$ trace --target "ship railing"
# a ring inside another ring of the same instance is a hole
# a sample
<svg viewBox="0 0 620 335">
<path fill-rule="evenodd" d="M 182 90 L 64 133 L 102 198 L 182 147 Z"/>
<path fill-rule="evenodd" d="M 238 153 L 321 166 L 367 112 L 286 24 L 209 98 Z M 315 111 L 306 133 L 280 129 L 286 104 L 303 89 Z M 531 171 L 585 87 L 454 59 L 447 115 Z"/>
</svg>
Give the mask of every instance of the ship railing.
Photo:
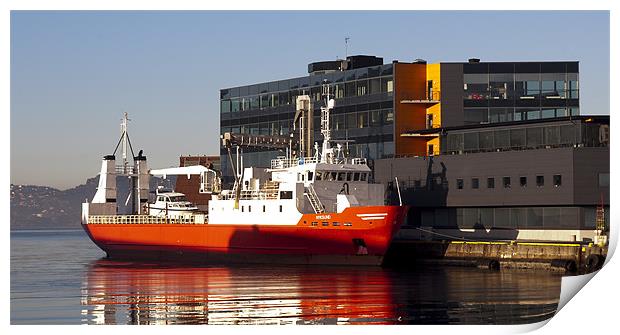
<svg viewBox="0 0 620 335">
<path fill-rule="evenodd" d="M 265 200 L 278 199 L 278 189 L 260 189 L 258 190 L 241 190 L 239 200 Z M 231 200 L 235 199 L 235 192 L 230 192 L 221 196 L 223 200 Z"/>
<path fill-rule="evenodd" d="M 315 157 L 296 158 L 292 158 L 278 157 L 278 158 L 271 160 L 271 169 L 280 169 L 292 167 L 307 164 L 320 163 L 320 160 Z M 327 162 L 329 164 L 343 164 L 366 165 L 367 163 L 367 158 L 350 158 L 352 159 L 344 158 L 330 157 Z"/>
<path fill-rule="evenodd" d="M 300 165 L 316 163 L 320 161 L 315 157 L 293 158 L 278 157 L 271 160 L 271 169 L 280 169 L 292 167 Z"/>
<path fill-rule="evenodd" d="M 190 216 L 170 218 L 148 215 L 88 215 L 88 224 L 200 224 L 207 223 L 207 215 L 204 216 L 204 222 L 197 222 L 196 216 L 192 215 Z"/>
<path fill-rule="evenodd" d="M 365 158 L 353 158 L 351 163 L 355 165 L 367 165 L 367 159 Z"/>
</svg>

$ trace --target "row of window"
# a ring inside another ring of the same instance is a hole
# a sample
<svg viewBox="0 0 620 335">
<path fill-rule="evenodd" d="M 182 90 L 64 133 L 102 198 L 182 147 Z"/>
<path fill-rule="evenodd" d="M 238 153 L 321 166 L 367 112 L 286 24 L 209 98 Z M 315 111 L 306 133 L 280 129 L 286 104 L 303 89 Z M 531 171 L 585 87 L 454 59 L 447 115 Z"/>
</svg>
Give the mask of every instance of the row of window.
<svg viewBox="0 0 620 335">
<path fill-rule="evenodd" d="M 579 115 L 579 107 L 529 107 L 525 108 L 513 107 L 503 107 L 477 108 L 464 108 L 464 124 L 472 124 L 491 123 L 517 121 L 528 120 L 534 120 L 575 115 Z"/>
<path fill-rule="evenodd" d="M 578 73 L 483 73 L 481 74 L 464 74 L 464 99 L 474 100 L 493 99 L 503 100 L 514 99 L 533 99 L 543 97 L 551 99 L 578 99 L 579 91 Z"/>
<path fill-rule="evenodd" d="M 562 184 L 562 175 L 558 174 L 552 176 L 552 185 L 555 187 L 560 187 Z M 501 178 L 501 185 L 505 188 L 512 188 L 512 181 L 510 176 L 506 176 Z M 537 175 L 535 178 L 535 185 L 538 187 L 544 187 L 545 183 L 545 175 Z M 472 189 L 480 189 L 480 179 L 476 177 L 477 178 L 471 178 L 470 187 Z M 524 176 L 518 177 L 518 185 L 521 187 L 528 187 L 528 177 Z M 486 181 L 486 188 L 491 189 L 495 189 L 495 177 L 488 177 Z M 458 178 L 456 181 L 457 190 L 458 188 L 460 190 L 464 188 L 464 179 Z"/>
<path fill-rule="evenodd" d="M 322 94 L 322 86 L 316 86 L 305 89 L 277 92 L 272 92 L 264 94 L 228 99 L 222 99 L 220 103 L 221 113 L 239 112 L 277 107 L 280 106 L 295 105 L 297 96 L 304 95 L 309 95 L 313 101 L 320 101 L 323 99 Z M 332 92 L 335 99 L 384 93 L 391 93 L 393 90 L 393 76 L 353 81 L 344 83 L 337 83 L 333 85 Z"/>
<path fill-rule="evenodd" d="M 441 138 L 442 150 L 446 153 L 468 152 L 493 151 L 500 149 L 523 148 L 536 148 L 544 146 L 549 146 L 553 147 L 583 143 L 585 138 L 585 132 L 580 130 L 586 126 L 567 124 L 569 125 L 506 129 L 459 133 L 449 133 Z M 598 137 L 598 132 L 593 131 L 592 136 Z"/>
<path fill-rule="evenodd" d="M 330 128 L 335 131 L 339 130 L 364 128 L 371 127 L 378 127 L 392 124 L 394 116 L 392 109 L 366 111 L 343 114 L 335 114 L 331 115 Z M 247 124 L 241 125 L 237 127 L 221 127 L 221 133 L 229 132 L 242 134 L 263 135 L 276 135 L 287 136 L 291 128 L 291 120 L 277 121 Z M 315 128 L 320 127 L 320 119 L 317 115 L 314 119 Z"/>
<path fill-rule="evenodd" d="M 282 80 L 252 85 L 220 90 L 220 99 L 227 99 L 271 92 L 284 91 L 288 91 L 298 89 L 306 89 L 313 86 L 319 86 L 326 82 L 329 83 L 341 83 L 347 81 L 354 81 L 358 79 L 365 79 L 384 76 L 391 76 L 393 72 L 393 64 L 384 64 L 386 65 L 376 66 L 344 71 L 338 71 L 330 73 L 309 76 Z"/>
<path fill-rule="evenodd" d="M 504 207 L 500 208 L 444 208 L 427 211 L 423 211 L 419 222 L 413 222 L 422 226 L 441 228 L 459 228 L 463 229 L 480 228 L 488 229 L 493 228 L 535 229 L 594 229 L 595 225 L 596 211 L 595 207 Z M 605 213 L 609 214 L 609 207 L 605 207 Z M 609 215 L 605 215 L 607 222 Z"/>
<path fill-rule="evenodd" d="M 362 172 L 336 172 L 320 171 L 316 171 L 316 181 L 322 181 L 320 180 L 329 181 L 361 181 L 365 182 L 367 179 L 368 173 Z"/>
</svg>

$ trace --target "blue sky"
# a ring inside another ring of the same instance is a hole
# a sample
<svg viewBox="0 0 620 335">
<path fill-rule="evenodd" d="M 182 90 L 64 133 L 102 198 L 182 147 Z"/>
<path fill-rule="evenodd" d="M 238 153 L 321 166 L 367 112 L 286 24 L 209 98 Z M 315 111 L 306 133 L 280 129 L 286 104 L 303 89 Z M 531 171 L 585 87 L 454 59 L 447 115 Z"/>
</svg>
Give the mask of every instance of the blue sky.
<svg viewBox="0 0 620 335">
<path fill-rule="evenodd" d="M 465 61 L 473 56 L 488 61 L 576 60 L 580 62 L 581 114 L 609 114 L 609 15 L 607 11 L 539 12 L 474 11 L 468 12 L 435 11 L 363 12 L 14 12 L 11 17 L 11 182 L 70 188 L 98 174 L 101 156 L 112 152 L 119 135 L 119 123 L 123 112 L 128 112 L 132 121 L 129 128 L 134 149 L 144 149 L 152 168 L 176 165 L 180 154 L 217 154 L 219 134 L 219 89 L 228 87 L 306 75 L 308 62 L 333 59 L 344 56 L 344 36 L 350 36 L 349 54 L 370 54 L 382 57 L 386 63 L 392 60 L 409 61 L 420 57 L 430 62 Z"/>
</svg>

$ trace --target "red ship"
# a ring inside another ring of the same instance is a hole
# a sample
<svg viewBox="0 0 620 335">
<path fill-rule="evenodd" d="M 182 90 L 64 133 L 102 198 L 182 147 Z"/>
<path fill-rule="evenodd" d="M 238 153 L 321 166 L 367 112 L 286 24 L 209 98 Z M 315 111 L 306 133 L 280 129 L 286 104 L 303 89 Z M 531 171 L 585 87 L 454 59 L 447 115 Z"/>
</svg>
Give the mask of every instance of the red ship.
<svg viewBox="0 0 620 335">
<path fill-rule="evenodd" d="M 346 158 L 341 145 L 332 148 L 330 144 L 329 111 L 333 106 L 333 100 L 327 100 L 321 112 L 322 151 L 315 145 L 314 156 L 305 157 L 302 153 L 310 151 L 305 129 L 301 129 L 299 156 L 287 150 L 287 156 L 272 159 L 270 168 L 243 168 L 242 156 L 237 155 L 237 164 L 232 160 L 231 147 L 236 143 L 248 141 L 239 135 L 225 134 L 222 142 L 228 150 L 235 177 L 233 189 L 222 191 L 218 172 L 200 165 L 148 171 L 145 158 L 141 153 L 134 157 L 133 166 L 127 162 L 127 144 L 131 148 L 127 132 L 127 117 L 123 121 L 119 145 L 123 143 L 123 164 L 117 166 L 115 155 L 105 156 L 102 165 L 98 190 L 91 202 L 82 204 L 82 226 L 93 241 L 112 258 L 141 258 L 161 260 L 168 259 L 196 262 L 238 262 L 259 263 L 380 265 L 394 235 L 400 229 L 408 207 L 384 205 L 385 185 L 371 183 L 371 170 L 363 158 Z M 200 186 L 198 192 L 212 195 L 206 212 L 186 200 L 183 194 L 171 192 L 157 192 L 155 203 L 149 204 L 149 179 L 151 175 L 200 175 Z M 128 214 L 118 214 L 116 180 L 119 175 L 130 177 L 131 184 L 132 211 Z M 312 114 L 304 115 L 304 111 L 311 111 L 309 96 L 300 96 L 297 103 L 302 119 L 312 119 Z"/>
</svg>

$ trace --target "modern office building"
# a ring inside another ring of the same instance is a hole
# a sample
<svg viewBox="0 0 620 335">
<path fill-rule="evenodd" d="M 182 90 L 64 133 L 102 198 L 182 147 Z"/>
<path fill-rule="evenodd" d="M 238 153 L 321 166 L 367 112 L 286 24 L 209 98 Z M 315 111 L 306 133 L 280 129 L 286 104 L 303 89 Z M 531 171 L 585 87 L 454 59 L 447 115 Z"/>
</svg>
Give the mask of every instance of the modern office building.
<svg viewBox="0 0 620 335">
<path fill-rule="evenodd" d="M 331 84 L 336 106 L 331 116 L 332 138 L 347 141 L 349 154 L 369 158 L 374 166 L 375 180 L 392 184 L 397 176 L 404 202 L 412 206 L 407 226 L 459 238 L 507 238 L 541 240 L 580 240 L 592 238 L 598 209 L 602 203 L 607 221 L 609 216 L 609 118 L 579 116 L 579 63 L 574 61 L 542 62 L 483 62 L 474 58 L 462 63 L 453 62 L 429 64 L 423 60 L 383 64 L 383 59 L 372 56 L 352 56 L 344 60 L 310 63 L 307 76 L 221 90 L 221 133 L 290 136 L 295 111 L 295 98 L 300 95 L 309 95 L 314 102 L 314 124 L 318 125 L 322 84 Z M 245 165 L 268 167 L 271 159 L 285 153 L 272 148 L 244 148 Z M 231 174 L 225 150 L 221 149 L 223 176 Z M 315 129 L 315 141 L 320 140 L 319 129 Z"/>
<path fill-rule="evenodd" d="M 310 95 L 314 103 L 314 124 L 318 125 L 322 83 L 332 84 L 336 107 L 332 114 L 333 138 L 352 141 L 348 148 L 353 154 L 375 159 L 394 156 L 435 154 L 441 151 L 438 138 L 422 137 L 416 138 L 399 136 L 409 131 L 422 129 L 558 117 L 579 114 L 578 62 L 481 62 L 475 58 L 463 63 L 448 63 L 428 64 L 424 61 L 383 63 L 383 59 L 372 56 L 352 56 L 344 60 L 310 63 L 307 76 L 224 89 L 220 90 L 221 133 L 228 132 L 246 134 L 288 136 L 291 130 L 295 109 L 295 98 L 300 95 Z M 282 154 L 270 149 L 247 148 L 244 155 L 247 165 L 268 166 L 271 159 Z M 227 174 L 227 161 L 222 159 L 224 173 Z M 315 138 L 319 138 L 319 129 L 315 129 Z"/>
</svg>

